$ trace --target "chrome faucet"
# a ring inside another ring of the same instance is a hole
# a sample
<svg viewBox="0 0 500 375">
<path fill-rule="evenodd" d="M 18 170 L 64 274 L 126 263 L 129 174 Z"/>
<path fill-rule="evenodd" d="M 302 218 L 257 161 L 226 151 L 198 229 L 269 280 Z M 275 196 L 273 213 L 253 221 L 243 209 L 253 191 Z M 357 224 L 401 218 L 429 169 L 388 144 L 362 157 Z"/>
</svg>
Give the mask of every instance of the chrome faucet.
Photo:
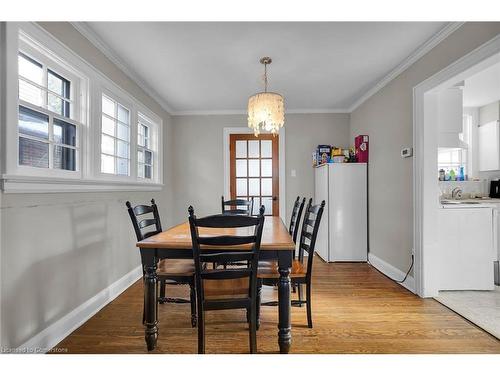
<svg viewBox="0 0 500 375">
<path fill-rule="evenodd" d="M 452 199 L 460 199 L 462 196 L 462 189 L 459 187 L 457 187 L 453 189 L 451 195 Z"/>
</svg>

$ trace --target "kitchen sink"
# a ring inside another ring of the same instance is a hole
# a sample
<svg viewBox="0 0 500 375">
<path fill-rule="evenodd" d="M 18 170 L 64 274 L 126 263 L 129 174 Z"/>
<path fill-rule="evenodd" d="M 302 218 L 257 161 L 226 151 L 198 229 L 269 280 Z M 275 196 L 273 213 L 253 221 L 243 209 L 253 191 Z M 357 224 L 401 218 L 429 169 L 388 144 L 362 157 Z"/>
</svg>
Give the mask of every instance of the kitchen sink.
<svg viewBox="0 0 500 375">
<path fill-rule="evenodd" d="M 464 204 L 471 205 L 484 203 L 480 201 L 473 201 L 449 200 L 443 200 L 442 199 L 441 204 L 446 204 L 444 205 L 451 204 Z"/>
</svg>

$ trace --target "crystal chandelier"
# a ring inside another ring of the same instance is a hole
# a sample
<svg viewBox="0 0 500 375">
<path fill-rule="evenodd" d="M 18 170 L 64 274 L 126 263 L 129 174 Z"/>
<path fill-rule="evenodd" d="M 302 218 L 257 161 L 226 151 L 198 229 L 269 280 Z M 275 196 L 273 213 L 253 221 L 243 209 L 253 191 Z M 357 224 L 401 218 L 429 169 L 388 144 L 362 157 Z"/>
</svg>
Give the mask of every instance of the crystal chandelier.
<svg viewBox="0 0 500 375">
<path fill-rule="evenodd" d="M 249 98 L 248 105 L 248 127 L 253 129 L 255 137 L 259 135 L 261 129 L 270 132 L 274 135 L 278 133 L 280 128 L 284 126 L 284 100 L 283 96 L 277 93 L 267 92 L 267 86 L 268 82 L 267 77 L 267 65 L 272 63 L 272 59 L 269 57 L 264 57 L 260 59 L 260 63 L 264 65 L 264 92 L 257 93 Z"/>
</svg>

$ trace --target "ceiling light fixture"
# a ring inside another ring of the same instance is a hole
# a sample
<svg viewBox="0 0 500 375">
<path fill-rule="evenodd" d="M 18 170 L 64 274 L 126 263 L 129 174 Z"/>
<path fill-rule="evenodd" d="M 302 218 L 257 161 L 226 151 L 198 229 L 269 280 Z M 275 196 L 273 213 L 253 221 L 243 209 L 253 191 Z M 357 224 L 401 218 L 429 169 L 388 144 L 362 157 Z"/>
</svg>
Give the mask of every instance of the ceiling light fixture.
<svg viewBox="0 0 500 375">
<path fill-rule="evenodd" d="M 248 127 L 253 129 L 255 137 L 260 134 L 261 129 L 270 132 L 275 135 L 279 132 L 280 128 L 284 126 L 284 97 L 277 93 L 267 91 L 268 82 L 267 75 L 267 65 L 272 63 L 272 59 L 269 57 L 264 57 L 260 59 L 260 63 L 264 65 L 264 92 L 257 93 L 249 98 L 248 105 Z"/>
</svg>

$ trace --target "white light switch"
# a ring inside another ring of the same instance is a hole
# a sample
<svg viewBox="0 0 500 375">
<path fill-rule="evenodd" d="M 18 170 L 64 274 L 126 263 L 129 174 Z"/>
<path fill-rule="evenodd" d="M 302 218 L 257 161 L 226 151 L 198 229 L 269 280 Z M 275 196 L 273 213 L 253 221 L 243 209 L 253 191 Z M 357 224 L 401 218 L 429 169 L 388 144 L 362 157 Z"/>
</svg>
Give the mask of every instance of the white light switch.
<svg viewBox="0 0 500 375">
<path fill-rule="evenodd" d="M 296 171 L 297 170 L 293 169 L 291 171 L 291 177 L 296 177 Z"/>
</svg>

